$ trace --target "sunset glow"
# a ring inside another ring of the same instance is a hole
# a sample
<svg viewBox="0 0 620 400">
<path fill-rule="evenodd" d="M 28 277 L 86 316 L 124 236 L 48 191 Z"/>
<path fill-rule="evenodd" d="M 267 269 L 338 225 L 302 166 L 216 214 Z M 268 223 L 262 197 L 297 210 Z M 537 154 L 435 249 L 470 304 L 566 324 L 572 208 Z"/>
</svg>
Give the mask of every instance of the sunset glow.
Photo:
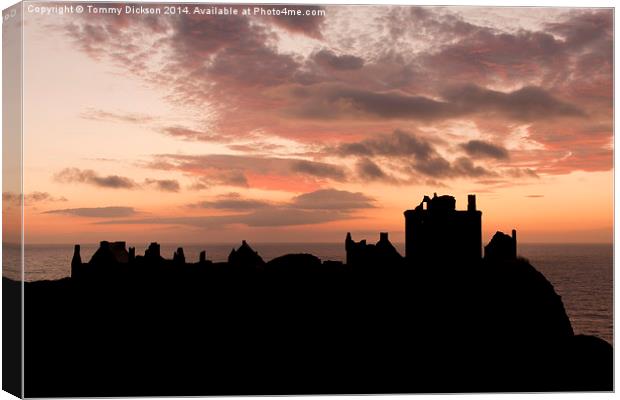
<svg viewBox="0 0 620 400">
<path fill-rule="evenodd" d="M 613 15 L 611 9 L 542 8 L 520 19 L 519 8 L 324 6 L 325 16 L 307 17 L 180 15 L 47 15 L 24 13 L 24 154 L 25 242 L 30 243 L 92 243 L 100 240 L 153 241 L 186 243 L 259 242 L 341 242 L 349 230 L 357 238 L 377 239 L 379 231 L 389 231 L 394 242 L 404 242 L 404 211 L 418 205 L 425 194 L 450 194 L 456 197 L 458 210 L 466 207 L 467 193 L 476 194 L 483 221 L 483 243 L 497 230 L 518 229 L 520 242 L 611 242 L 613 225 L 613 98 L 612 73 Z"/>
</svg>

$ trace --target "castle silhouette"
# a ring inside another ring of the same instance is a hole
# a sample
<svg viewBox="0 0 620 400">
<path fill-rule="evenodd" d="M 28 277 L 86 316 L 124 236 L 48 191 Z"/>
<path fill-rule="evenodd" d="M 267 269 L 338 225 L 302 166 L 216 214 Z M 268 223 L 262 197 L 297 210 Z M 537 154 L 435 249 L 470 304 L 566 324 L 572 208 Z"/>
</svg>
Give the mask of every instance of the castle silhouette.
<svg viewBox="0 0 620 400">
<path fill-rule="evenodd" d="M 347 255 L 347 264 L 351 265 L 374 264 L 378 261 L 386 261 L 392 264 L 397 261 L 403 261 L 409 265 L 430 263 L 443 263 L 456 261 L 467 262 L 476 262 L 482 258 L 482 233 L 481 224 L 482 212 L 476 209 L 476 195 L 468 195 L 468 205 L 465 211 L 456 210 L 456 200 L 453 196 L 445 195 L 439 196 L 435 193 L 432 198 L 425 196 L 420 204 L 412 210 L 405 211 L 405 255 L 404 260 L 389 241 L 387 232 L 380 233 L 380 239 L 375 245 L 369 244 L 364 240 L 357 242 L 353 241 L 350 233 L 347 233 L 345 244 Z M 497 260 L 511 260 L 517 258 L 516 230 L 512 229 L 512 237 L 500 231 L 496 232 L 489 244 L 485 248 L 484 259 Z"/>
<path fill-rule="evenodd" d="M 468 195 L 467 210 L 456 210 L 456 198 L 449 195 L 438 196 L 436 192 L 432 197 L 424 196 L 420 204 L 413 209 L 405 211 L 405 257 L 402 256 L 390 241 L 387 232 L 381 232 L 379 240 L 376 244 L 369 244 L 365 239 L 355 243 L 350 232 L 345 236 L 346 267 L 383 266 L 413 266 L 427 263 L 476 262 L 482 260 L 482 232 L 481 228 L 482 212 L 476 208 L 476 195 Z M 77 279 L 99 272 L 112 272 L 128 265 L 190 266 L 199 267 L 213 266 L 214 262 L 207 260 L 206 251 L 201 252 L 197 263 L 188 263 L 185 258 L 183 248 L 178 248 L 170 261 L 161 256 L 160 244 L 152 242 L 145 251 L 144 256 L 136 256 L 135 247 L 126 248 L 126 242 L 121 241 L 115 242 L 102 241 L 88 263 L 81 262 L 80 245 L 75 245 L 71 266 L 71 277 Z M 517 258 L 516 230 L 512 229 L 512 237 L 498 230 L 484 250 L 484 258 L 495 261 L 513 260 Z M 262 269 L 266 263 L 261 257 L 244 239 L 240 247 L 231 251 L 226 265 L 238 269 Z M 342 262 L 325 260 L 322 265 L 334 268 L 343 267 Z M 289 261 L 301 261 L 299 257 Z M 321 263 L 317 258 L 313 263 Z"/>
<path fill-rule="evenodd" d="M 266 261 L 245 241 L 231 251 L 227 262 L 212 262 L 203 251 L 197 261 L 187 260 L 182 248 L 177 249 L 170 260 L 163 257 L 158 243 L 151 243 L 142 256 L 124 242 L 102 242 L 89 261 L 82 263 L 79 244 L 75 247 L 70 278 L 24 283 L 25 396 L 30 397 L 98 397 L 151 395 L 166 396 L 409 393 L 517 392 L 613 390 L 613 346 L 599 338 L 575 333 L 561 299 L 550 282 L 525 259 L 517 256 L 516 234 L 496 233 L 482 252 L 481 213 L 476 207 L 476 197 L 470 194 L 466 210 L 457 210 L 455 197 L 433 195 L 405 213 L 406 252 L 403 257 L 391 243 L 387 232 L 380 233 L 378 243 L 355 242 L 349 232 L 345 238 L 346 262 L 324 261 L 311 254 L 288 254 Z M 20 296 L 21 283 L 4 280 L 2 292 Z M 18 315 L 6 325 L 22 326 Z"/>
</svg>

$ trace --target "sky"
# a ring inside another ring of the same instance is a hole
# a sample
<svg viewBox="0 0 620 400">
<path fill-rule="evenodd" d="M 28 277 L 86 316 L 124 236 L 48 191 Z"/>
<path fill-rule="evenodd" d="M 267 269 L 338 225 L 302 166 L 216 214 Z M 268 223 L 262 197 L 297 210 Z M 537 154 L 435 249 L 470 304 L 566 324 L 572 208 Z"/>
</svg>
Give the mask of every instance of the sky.
<svg viewBox="0 0 620 400">
<path fill-rule="evenodd" d="M 24 214 L 26 243 L 92 243 L 104 240 L 175 243 L 280 242 L 340 242 L 350 230 L 355 239 L 378 240 L 378 231 L 389 231 L 394 242 L 404 242 L 404 210 L 416 207 L 425 195 L 450 194 L 456 197 L 457 209 L 466 209 L 467 194 L 475 194 L 483 216 L 483 243 L 497 231 L 518 230 L 520 242 L 612 242 L 613 220 L 613 91 L 612 86 L 613 12 L 609 9 L 365 6 L 292 6 L 321 16 L 229 16 L 192 14 L 188 15 L 40 15 L 26 12 L 24 24 Z M 15 193 L 3 192 L 4 204 L 17 206 Z"/>
</svg>

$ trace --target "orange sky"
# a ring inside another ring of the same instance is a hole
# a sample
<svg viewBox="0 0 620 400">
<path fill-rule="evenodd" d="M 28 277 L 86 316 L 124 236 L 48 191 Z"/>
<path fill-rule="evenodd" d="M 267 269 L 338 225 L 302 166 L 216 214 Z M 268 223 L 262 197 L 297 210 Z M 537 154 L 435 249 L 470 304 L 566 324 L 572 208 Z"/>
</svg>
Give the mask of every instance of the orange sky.
<svg viewBox="0 0 620 400">
<path fill-rule="evenodd" d="M 88 243 L 106 240 L 217 243 L 246 239 L 256 242 L 341 242 L 346 232 L 373 240 L 379 231 L 391 231 L 393 241 L 403 241 L 403 210 L 416 206 L 426 193 L 453 194 L 462 210 L 468 193 L 477 194 L 479 209 L 483 210 L 483 239 L 486 243 L 496 230 L 518 229 L 520 242 L 611 242 L 613 221 L 612 118 L 612 10 L 545 9 L 525 17 L 519 9 L 477 8 L 355 7 L 326 6 L 324 17 L 127 16 L 97 15 L 67 16 L 26 14 L 24 45 L 24 150 L 25 240 L 34 243 Z"/>
</svg>

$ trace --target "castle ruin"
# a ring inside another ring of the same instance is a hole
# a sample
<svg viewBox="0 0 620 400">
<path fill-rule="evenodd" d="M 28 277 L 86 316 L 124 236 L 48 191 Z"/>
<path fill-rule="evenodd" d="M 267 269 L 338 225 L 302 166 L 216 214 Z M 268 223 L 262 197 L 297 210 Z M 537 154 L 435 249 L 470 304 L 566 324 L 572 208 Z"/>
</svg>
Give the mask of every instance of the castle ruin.
<svg viewBox="0 0 620 400">
<path fill-rule="evenodd" d="M 468 201 L 467 210 L 456 210 L 456 201 L 454 197 L 446 195 L 439 196 L 435 193 L 433 197 L 424 196 L 423 200 L 415 209 L 405 211 L 405 257 L 409 263 L 413 263 L 433 261 L 462 261 L 466 262 L 480 260 L 482 256 L 482 237 L 481 222 L 482 212 L 476 209 L 476 195 L 468 195 Z"/>
<path fill-rule="evenodd" d="M 405 262 L 410 265 L 430 263 L 461 262 L 476 262 L 482 260 L 482 212 L 476 208 L 476 195 L 468 195 L 467 210 L 457 210 L 455 197 L 447 195 L 438 196 L 435 192 L 434 197 L 424 196 L 422 202 L 413 209 L 405 211 Z M 403 258 L 389 241 L 387 233 L 381 233 L 380 240 L 376 245 L 369 244 L 364 240 L 357 242 L 353 241 L 350 233 L 347 233 L 345 244 L 347 254 L 346 265 L 391 264 Z M 511 260 L 517 257 L 516 231 L 512 230 L 512 237 L 498 231 L 485 249 L 485 258 L 497 260 Z"/>
</svg>

